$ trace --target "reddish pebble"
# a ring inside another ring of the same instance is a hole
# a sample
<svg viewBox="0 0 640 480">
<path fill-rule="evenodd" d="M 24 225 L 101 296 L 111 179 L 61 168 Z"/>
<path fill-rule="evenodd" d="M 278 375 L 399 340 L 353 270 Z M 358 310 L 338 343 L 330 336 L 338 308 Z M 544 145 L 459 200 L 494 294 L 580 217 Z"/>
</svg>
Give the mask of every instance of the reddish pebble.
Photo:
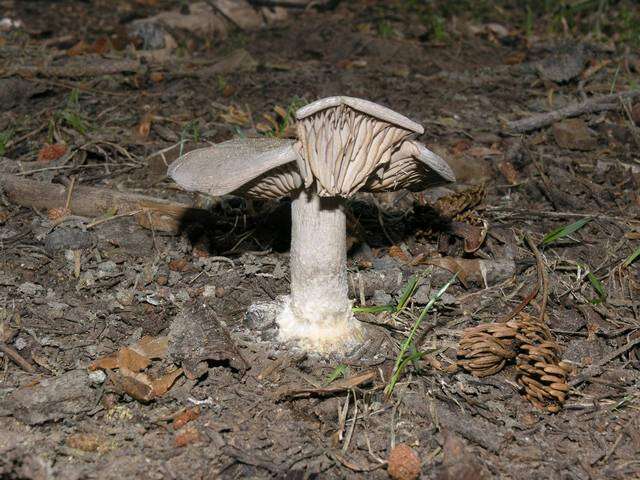
<svg viewBox="0 0 640 480">
<path fill-rule="evenodd" d="M 421 464 L 419 458 L 412 448 L 405 444 L 399 444 L 394 447 L 389 456 L 387 470 L 390 477 L 394 480 L 414 480 L 419 477 L 421 470 Z"/>
</svg>

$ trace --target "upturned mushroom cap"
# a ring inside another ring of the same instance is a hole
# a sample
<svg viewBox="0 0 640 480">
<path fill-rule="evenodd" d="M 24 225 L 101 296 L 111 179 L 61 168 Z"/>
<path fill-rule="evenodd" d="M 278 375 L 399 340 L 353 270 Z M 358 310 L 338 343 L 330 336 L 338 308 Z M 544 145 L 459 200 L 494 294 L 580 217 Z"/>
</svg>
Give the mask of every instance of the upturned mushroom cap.
<svg viewBox="0 0 640 480">
<path fill-rule="evenodd" d="M 350 97 L 338 96 L 321 99 L 298 110 L 295 115 L 298 120 L 298 135 L 301 145 L 301 160 L 298 166 L 307 188 L 315 181 L 319 196 L 349 196 L 364 187 L 372 173 L 390 162 L 392 155 L 404 141 L 424 132 L 422 126 L 402 115 L 387 108 L 369 101 Z"/>
<path fill-rule="evenodd" d="M 298 154 L 295 148 L 293 140 L 266 138 L 245 138 L 232 140 L 186 153 L 170 165 L 168 175 L 177 183 L 187 190 L 200 192 L 218 196 L 230 193 L 235 193 L 258 198 L 279 198 L 302 186 L 302 180 L 297 171 Z"/>
<path fill-rule="evenodd" d="M 455 176 L 449 165 L 444 160 L 421 143 L 414 140 L 410 140 L 402 143 L 399 149 L 392 154 L 390 162 L 380 168 L 373 174 L 369 178 L 362 190 L 370 192 L 379 192 L 403 189 L 417 191 L 455 181 Z"/>
<path fill-rule="evenodd" d="M 403 188 L 418 190 L 456 180 L 446 161 L 415 140 L 415 136 L 423 132 L 422 126 L 398 113 L 370 101 L 344 96 L 336 96 L 319 100 L 297 110 L 299 141 L 270 138 L 248 138 L 236 139 L 187 153 L 171 164 L 168 173 L 184 189 L 218 196 L 231 193 L 255 198 L 270 199 L 285 196 L 303 187 L 314 190 L 320 196 L 349 196 L 358 191 L 379 192 Z"/>
</svg>

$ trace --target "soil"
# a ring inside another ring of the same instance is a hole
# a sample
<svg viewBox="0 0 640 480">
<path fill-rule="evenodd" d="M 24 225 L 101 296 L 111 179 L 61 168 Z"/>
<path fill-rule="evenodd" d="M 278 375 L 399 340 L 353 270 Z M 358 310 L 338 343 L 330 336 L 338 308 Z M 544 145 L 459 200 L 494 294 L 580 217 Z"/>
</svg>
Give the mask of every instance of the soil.
<svg viewBox="0 0 640 480">
<path fill-rule="evenodd" d="M 637 86 L 640 61 L 623 32 L 587 33 L 571 21 L 563 33 L 547 29 L 551 14 L 536 16 L 531 31 L 525 31 L 526 11 L 507 1 L 481 14 L 462 9 L 440 15 L 418 2 L 319 2 L 304 9 L 285 8 L 286 17 L 259 29 L 241 31 L 226 19 L 227 35 L 168 29 L 176 46 L 139 60 L 143 47 L 123 34 L 131 23 L 183 5 L 177 1 L 0 1 L 2 16 L 22 21 L 22 27 L 0 29 L 1 170 L 50 184 L 83 185 L 149 195 L 210 210 L 207 222 L 184 219 L 178 234 L 147 227 L 136 215 L 93 218 L 23 207 L 0 196 L 0 477 L 9 479 L 232 478 L 388 478 L 387 460 L 394 445 L 408 444 L 421 461 L 421 478 L 640 478 L 640 261 L 633 261 L 640 237 L 640 110 L 637 98 L 522 134 L 510 131 L 507 122 Z M 288 293 L 289 200 L 264 202 L 186 194 L 165 176 L 167 164 L 187 149 L 243 135 L 290 134 L 290 117 L 277 113 L 329 95 L 351 95 L 382 103 L 426 126 L 421 141 L 452 163 L 458 182 L 427 191 L 356 195 L 349 203 L 350 278 L 356 306 L 394 304 L 414 274 L 420 283 L 402 313 L 357 313 L 377 334 L 360 354 L 346 359 L 323 358 L 281 345 L 259 333 L 260 321 L 245 312 Z M 464 328 L 502 320 L 511 315 L 543 317 L 571 370 L 569 396 L 557 414 L 537 408 L 525 397 L 514 361 L 495 375 L 479 378 L 455 367 L 458 342 Z M 454 272 L 460 275 L 421 324 L 412 349 L 423 354 L 407 364 L 390 396 L 384 393 L 400 348 L 425 304 Z M 127 370 L 147 337 L 166 343 L 155 356 L 145 353 L 140 377 Z M 581 227 L 545 242 L 548 233 L 582 220 Z M 608 18 L 621 18 L 624 2 L 615 2 Z"/>
</svg>

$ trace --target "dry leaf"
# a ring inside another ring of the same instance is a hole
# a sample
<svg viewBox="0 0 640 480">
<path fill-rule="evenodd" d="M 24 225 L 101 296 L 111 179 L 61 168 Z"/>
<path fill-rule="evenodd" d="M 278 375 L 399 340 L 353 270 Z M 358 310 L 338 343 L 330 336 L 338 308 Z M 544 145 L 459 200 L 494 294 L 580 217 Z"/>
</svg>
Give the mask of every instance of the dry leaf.
<svg viewBox="0 0 640 480">
<path fill-rule="evenodd" d="M 220 117 L 224 122 L 235 125 L 243 126 L 249 123 L 251 119 L 250 115 L 234 105 L 230 105 L 226 112 L 220 113 Z"/>
<path fill-rule="evenodd" d="M 152 380 L 152 384 L 153 392 L 156 397 L 164 395 L 171 387 L 176 380 L 183 372 L 183 368 L 179 368 L 157 379 Z"/>
<path fill-rule="evenodd" d="M 136 373 L 120 366 L 120 375 L 116 376 L 112 373 L 114 382 L 120 386 L 122 390 L 133 398 L 137 400 L 145 403 L 165 394 L 171 387 L 175 381 L 183 372 L 182 368 L 177 369 L 156 379 L 152 379 L 147 375 L 143 373 Z"/>
<path fill-rule="evenodd" d="M 477 205 L 482 201 L 485 195 L 485 189 L 484 185 L 477 185 L 460 192 L 445 196 L 438 199 L 433 207 L 444 217 L 447 218 L 452 218 L 464 211 Z"/>
<path fill-rule="evenodd" d="M 455 235 L 463 238 L 464 242 L 464 249 L 465 253 L 472 253 L 478 250 L 484 244 L 488 230 L 488 225 L 486 221 L 483 221 L 483 225 L 482 227 L 461 222 L 451 221 L 450 226 L 451 232 Z"/>
<path fill-rule="evenodd" d="M 518 182 L 518 174 L 515 168 L 511 162 L 506 161 L 498 163 L 498 167 L 499 171 L 500 171 L 510 185 L 516 185 Z"/>
<path fill-rule="evenodd" d="M 105 370 L 112 370 L 118 368 L 118 356 L 117 352 L 105 357 L 100 358 L 90 364 L 89 370 L 96 370 L 100 369 Z"/>
<path fill-rule="evenodd" d="M 401 261 L 404 262 L 408 263 L 410 260 L 407 255 L 402 249 L 400 246 L 394 245 L 390 247 L 388 251 L 388 255 Z"/>
<path fill-rule="evenodd" d="M 152 384 L 150 378 L 143 373 L 136 373 L 120 367 L 119 374 L 112 373 L 112 379 L 123 391 L 136 400 L 147 403 L 155 398 Z"/>
<path fill-rule="evenodd" d="M 120 349 L 117 354 L 118 364 L 121 369 L 127 369 L 133 372 L 139 372 L 147 368 L 150 363 L 150 359 L 142 355 L 130 348 L 125 347 Z"/>
<path fill-rule="evenodd" d="M 134 350 L 150 359 L 160 359 L 165 357 L 168 349 L 168 336 L 153 337 L 149 336 L 143 336 L 139 342 L 131 347 Z"/>
</svg>

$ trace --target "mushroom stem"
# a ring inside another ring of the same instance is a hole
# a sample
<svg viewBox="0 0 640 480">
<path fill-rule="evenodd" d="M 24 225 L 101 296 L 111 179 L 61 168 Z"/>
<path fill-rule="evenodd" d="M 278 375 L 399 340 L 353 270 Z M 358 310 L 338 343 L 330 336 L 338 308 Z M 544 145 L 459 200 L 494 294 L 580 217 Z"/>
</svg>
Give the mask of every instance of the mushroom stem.
<svg viewBox="0 0 640 480">
<path fill-rule="evenodd" d="M 352 304 L 348 297 L 348 289 L 346 263 L 346 220 L 344 210 L 343 199 L 338 197 L 320 197 L 314 192 L 303 190 L 292 200 L 292 235 L 290 255 L 291 283 L 291 294 L 289 304 L 285 306 L 279 318 L 280 334 L 283 339 L 295 339 L 302 342 L 307 348 L 325 351 L 337 351 L 351 343 L 359 329 L 351 310 Z"/>
</svg>

